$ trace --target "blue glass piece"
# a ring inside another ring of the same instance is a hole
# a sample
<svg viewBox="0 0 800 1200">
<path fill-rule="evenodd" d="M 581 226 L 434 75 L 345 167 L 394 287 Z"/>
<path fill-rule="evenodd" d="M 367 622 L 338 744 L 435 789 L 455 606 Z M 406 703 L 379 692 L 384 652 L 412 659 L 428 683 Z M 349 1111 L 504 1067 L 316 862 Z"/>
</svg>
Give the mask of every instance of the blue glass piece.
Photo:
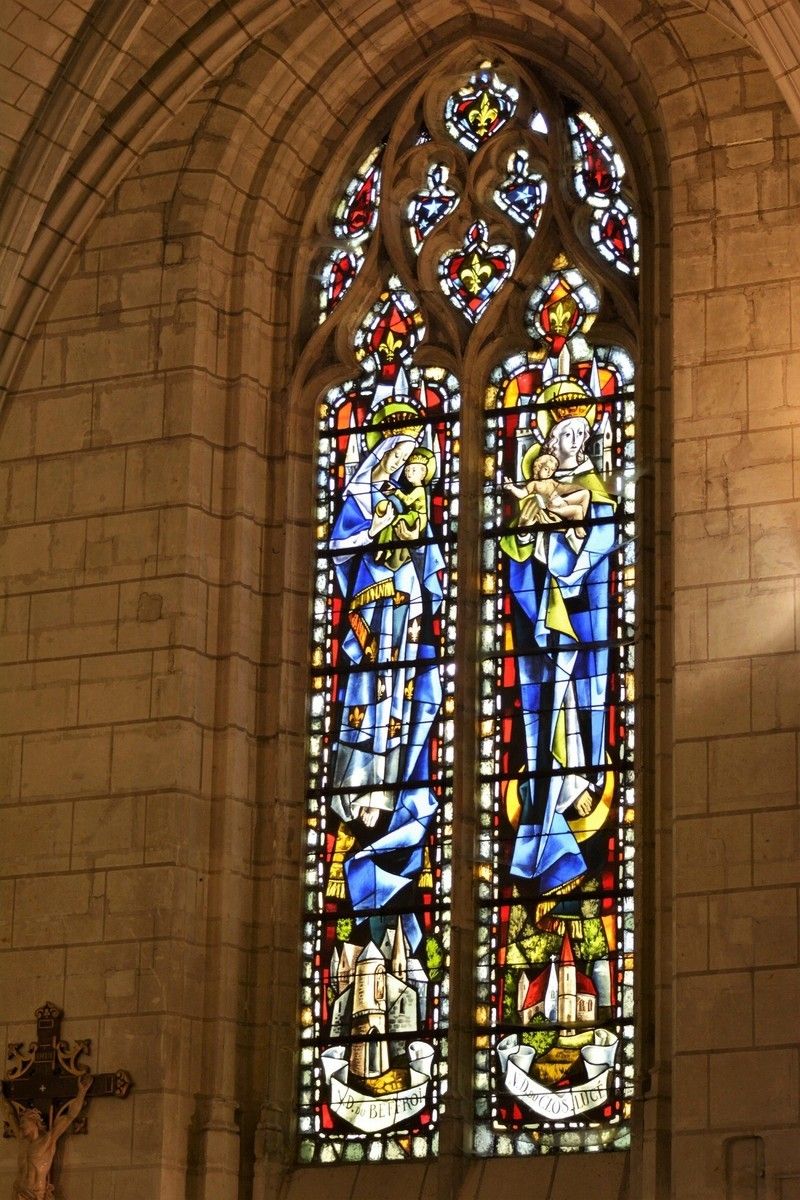
<svg viewBox="0 0 800 1200">
<path fill-rule="evenodd" d="M 543 176 L 530 168 L 528 151 L 522 149 L 512 154 L 508 162 L 508 176 L 494 193 L 494 199 L 500 209 L 506 212 L 516 222 L 524 227 L 529 237 L 533 238 L 540 222 L 547 195 L 547 183 Z"/>
<path fill-rule="evenodd" d="M 437 225 L 455 210 L 459 202 L 458 193 L 447 185 L 448 169 L 445 164 L 433 164 L 429 169 L 425 188 L 414 197 L 409 205 L 408 214 L 410 239 L 415 252 L 419 253 L 424 241 Z"/>
</svg>

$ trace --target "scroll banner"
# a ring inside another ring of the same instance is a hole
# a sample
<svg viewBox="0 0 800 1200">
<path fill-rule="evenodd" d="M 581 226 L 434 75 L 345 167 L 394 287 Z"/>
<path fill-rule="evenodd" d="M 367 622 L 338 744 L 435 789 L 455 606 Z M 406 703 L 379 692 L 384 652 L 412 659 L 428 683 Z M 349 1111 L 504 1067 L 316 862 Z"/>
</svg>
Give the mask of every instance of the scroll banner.
<svg viewBox="0 0 800 1200">
<path fill-rule="evenodd" d="M 592 1043 L 581 1048 L 580 1052 L 588 1075 L 587 1081 L 564 1089 L 550 1089 L 539 1083 L 529 1074 L 536 1056 L 532 1047 L 521 1045 L 517 1034 L 509 1035 L 499 1042 L 497 1048 L 506 1087 L 515 1098 L 539 1116 L 551 1120 L 568 1120 L 605 1103 L 609 1094 L 609 1079 L 616 1055 L 619 1041 L 616 1035 L 607 1030 L 599 1029 L 594 1031 Z"/>
<path fill-rule="evenodd" d="M 434 1049 L 423 1042 L 410 1042 L 408 1048 L 410 1087 L 393 1093 L 377 1096 L 359 1091 L 348 1083 L 349 1066 L 346 1047 L 334 1047 L 322 1053 L 321 1060 L 326 1082 L 330 1089 L 330 1105 L 335 1114 L 363 1133 L 376 1133 L 395 1126 L 417 1113 L 424 1107 L 428 1094 L 428 1084 L 432 1076 Z"/>
</svg>

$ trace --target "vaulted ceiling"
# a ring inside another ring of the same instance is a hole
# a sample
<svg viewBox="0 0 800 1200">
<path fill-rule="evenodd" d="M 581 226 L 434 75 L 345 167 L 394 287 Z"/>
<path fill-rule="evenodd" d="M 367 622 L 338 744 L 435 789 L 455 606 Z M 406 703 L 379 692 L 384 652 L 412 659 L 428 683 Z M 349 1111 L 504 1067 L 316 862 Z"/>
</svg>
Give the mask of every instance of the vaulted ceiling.
<svg viewBox="0 0 800 1200">
<path fill-rule="evenodd" d="M 725 43 L 737 42 L 763 58 L 796 116 L 800 116 L 800 18 L 794 0 L 661 0 L 657 3 L 626 0 L 544 2 L 522 6 L 500 0 L 223 0 L 7 0 L 0 15 L 4 27 L 0 41 L 0 161 L 5 172 L 0 187 L 0 312 L 2 316 L 0 395 L 11 385 L 20 351 L 75 244 L 79 244 L 110 195 L 159 133 L 174 121 L 203 122 L 203 111 L 237 69 L 239 89 L 257 90 L 259 82 L 247 78 L 247 50 L 258 45 L 304 86 L 324 90 L 331 111 L 338 95 L 341 123 L 361 109 L 363 97 L 344 99 L 351 70 L 341 64 L 368 62 L 377 85 L 387 86 L 417 59 L 436 50 L 438 33 L 452 27 L 480 30 L 493 21 L 519 28 L 529 22 L 545 22 L 565 39 L 580 31 L 587 42 L 607 42 L 609 62 L 617 52 L 617 68 L 624 77 L 626 53 L 631 63 L 636 39 L 654 30 L 690 57 L 700 9 L 706 30 L 712 21 Z"/>
</svg>

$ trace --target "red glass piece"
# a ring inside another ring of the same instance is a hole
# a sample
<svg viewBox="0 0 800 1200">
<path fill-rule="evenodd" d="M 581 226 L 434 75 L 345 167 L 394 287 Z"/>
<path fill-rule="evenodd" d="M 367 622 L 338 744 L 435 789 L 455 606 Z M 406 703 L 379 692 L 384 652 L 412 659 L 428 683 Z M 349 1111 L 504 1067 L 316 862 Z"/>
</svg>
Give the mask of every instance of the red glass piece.
<svg viewBox="0 0 800 1200">
<path fill-rule="evenodd" d="M 632 250 L 634 240 L 627 216 L 617 208 L 613 208 L 603 215 L 600 222 L 600 230 L 601 240 L 617 259 L 627 264 L 632 268 L 634 264 Z"/>
<path fill-rule="evenodd" d="M 356 238 L 365 233 L 371 231 L 377 218 L 378 191 L 380 174 L 380 167 L 376 162 L 367 172 L 357 188 L 345 213 L 343 223 L 345 236 Z"/>
<path fill-rule="evenodd" d="M 583 155 L 583 160 L 580 164 L 580 174 L 587 197 L 597 199 L 611 196 L 618 190 L 619 184 L 618 172 L 611 154 L 580 117 L 573 117 L 575 123 L 578 146 Z"/>
<path fill-rule="evenodd" d="M 331 310 L 342 298 L 351 285 L 357 274 L 359 265 L 354 255 L 346 251 L 336 252 L 330 264 L 327 283 L 328 297 L 328 306 Z"/>
</svg>

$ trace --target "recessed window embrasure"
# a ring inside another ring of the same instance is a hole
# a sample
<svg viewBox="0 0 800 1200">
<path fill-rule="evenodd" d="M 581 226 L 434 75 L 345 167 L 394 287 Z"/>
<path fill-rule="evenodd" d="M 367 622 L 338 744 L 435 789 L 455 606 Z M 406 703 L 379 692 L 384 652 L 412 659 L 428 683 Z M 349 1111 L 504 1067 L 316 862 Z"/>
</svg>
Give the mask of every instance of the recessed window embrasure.
<svg viewBox="0 0 800 1200">
<path fill-rule="evenodd" d="M 474 1150 L 483 1155 L 531 1154 L 626 1146 L 633 1079 L 634 710 L 636 693 L 635 328 L 638 253 L 636 205 L 619 147 L 593 113 L 550 87 L 544 76 L 499 57 L 419 87 L 381 143 L 360 161 L 334 208 L 320 279 L 321 330 L 306 352 L 317 353 L 348 311 L 353 363 L 317 404 L 316 557 L 312 626 L 300 1109 L 301 1161 L 323 1163 L 420 1159 L 437 1153 L 439 1118 L 447 1106 L 449 934 L 453 871 L 471 871 L 478 910 L 474 1048 Z M 477 585 L 457 578 L 458 505 L 482 508 L 478 706 L 478 778 L 456 795 L 456 699 L 462 671 L 456 657 L 457 590 Z M 483 405 L 482 494 L 458 495 L 462 396 Z M 496 337 L 499 322 L 519 343 L 482 381 L 460 377 L 460 365 L 478 340 Z M 477 867 L 451 861 L 454 804 L 478 811 Z M 373 293 L 349 287 L 368 260 Z"/>
</svg>

